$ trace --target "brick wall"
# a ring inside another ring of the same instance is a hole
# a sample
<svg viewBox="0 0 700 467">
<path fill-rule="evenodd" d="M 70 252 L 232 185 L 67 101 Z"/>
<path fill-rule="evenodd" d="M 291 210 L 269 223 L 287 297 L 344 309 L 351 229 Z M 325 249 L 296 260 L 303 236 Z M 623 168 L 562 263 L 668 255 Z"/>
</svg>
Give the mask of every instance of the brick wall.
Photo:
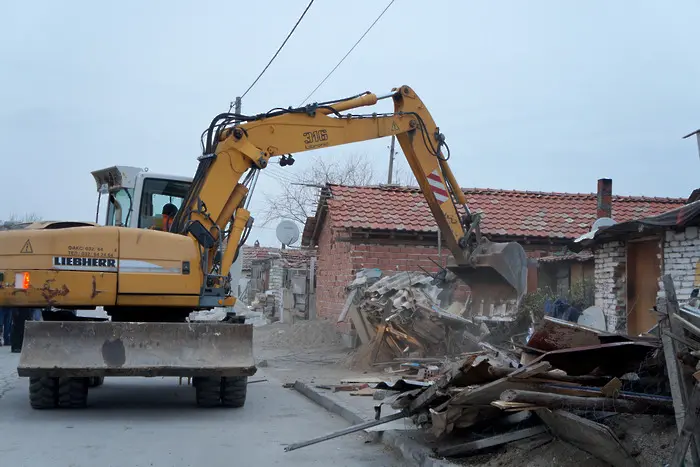
<svg viewBox="0 0 700 467">
<path fill-rule="evenodd" d="M 319 235 L 318 244 L 316 270 L 316 314 L 319 319 L 328 319 L 337 320 L 345 301 L 346 295 L 345 288 L 354 278 L 350 244 L 346 242 L 339 242 L 335 240 L 337 233 L 336 229 L 331 229 L 329 218 Z"/>
<path fill-rule="evenodd" d="M 601 308 L 606 318 L 607 330 L 613 332 L 618 329 L 626 330 L 626 290 L 625 286 L 626 274 L 626 249 L 623 242 L 610 242 L 596 249 L 594 274 L 595 280 L 595 305 Z"/>
<path fill-rule="evenodd" d="M 665 233 L 665 237 L 663 245 L 663 263 L 664 274 L 669 274 L 672 276 L 678 299 L 682 301 L 688 299 L 693 289 L 698 287 L 700 284 L 696 275 L 697 264 L 700 259 L 700 239 L 698 233 L 698 227 L 689 227 L 680 232 L 668 231 Z M 663 285 L 659 277 L 659 288 L 658 297 L 664 297 Z"/>
<path fill-rule="evenodd" d="M 356 272 L 364 268 L 378 268 L 386 274 L 398 271 L 436 272 L 440 269 L 432 260 L 444 265 L 451 254 L 447 248 L 442 248 L 442 262 L 439 258 L 437 246 L 427 245 L 406 245 L 398 244 L 392 245 L 372 243 L 359 244 L 335 240 L 339 236 L 347 236 L 342 230 L 331 228 L 332 222 L 327 219 L 319 235 L 318 242 L 316 284 L 316 308 L 319 319 L 337 320 L 345 302 L 347 285 L 353 280 Z M 555 249 L 538 246 L 525 246 L 529 256 L 536 257 L 549 254 Z M 467 285 L 459 285 L 455 291 L 454 300 L 465 301 L 469 293 Z"/>
</svg>

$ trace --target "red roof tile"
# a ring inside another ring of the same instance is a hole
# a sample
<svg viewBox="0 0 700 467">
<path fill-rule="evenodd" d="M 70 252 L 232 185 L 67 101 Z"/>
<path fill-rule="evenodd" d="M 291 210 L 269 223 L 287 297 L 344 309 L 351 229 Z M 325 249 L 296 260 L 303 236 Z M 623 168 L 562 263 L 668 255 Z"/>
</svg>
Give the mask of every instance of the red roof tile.
<svg viewBox="0 0 700 467">
<path fill-rule="evenodd" d="M 597 194 L 560 193 L 471 188 L 464 190 L 469 207 L 474 211 L 483 211 L 482 230 L 486 235 L 500 235 L 572 239 L 588 232 L 596 218 Z M 425 232 L 437 231 L 437 226 L 425 199 L 416 187 L 363 186 L 348 186 L 330 185 L 331 197 L 327 202 L 331 221 L 334 227 L 386 230 L 420 231 Z M 617 222 L 621 222 L 659 214 L 685 204 L 685 199 L 621 196 L 613 196 L 612 216 Z"/>
<path fill-rule="evenodd" d="M 243 261 L 242 266 L 242 270 L 250 270 L 254 261 L 275 258 L 283 258 L 290 267 L 295 267 L 307 263 L 309 259 L 314 253 L 313 251 L 294 249 L 284 249 L 272 247 L 259 247 L 244 245 L 242 248 Z"/>
</svg>

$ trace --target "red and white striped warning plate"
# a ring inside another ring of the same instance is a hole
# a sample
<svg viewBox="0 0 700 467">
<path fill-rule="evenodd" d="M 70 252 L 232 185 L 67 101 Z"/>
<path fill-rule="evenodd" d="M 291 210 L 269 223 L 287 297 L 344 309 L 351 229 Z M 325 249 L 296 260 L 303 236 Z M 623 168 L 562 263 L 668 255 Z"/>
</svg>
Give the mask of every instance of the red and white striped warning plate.
<svg viewBox="0 0 700 467">
<path fill-rule="evenodd" d="M 449 199 L 449 194 L 445 185 L 437 169 L 427 175 L 427 177 L 432 191 L 439 203 L 443 203 Z"/>
</svg>

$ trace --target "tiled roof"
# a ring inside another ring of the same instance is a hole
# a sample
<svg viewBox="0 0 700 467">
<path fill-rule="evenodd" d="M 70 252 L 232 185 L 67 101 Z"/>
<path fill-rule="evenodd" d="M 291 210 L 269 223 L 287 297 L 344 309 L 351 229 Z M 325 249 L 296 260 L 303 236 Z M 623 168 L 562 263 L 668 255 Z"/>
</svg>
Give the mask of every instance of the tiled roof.
<svg viewBox="0 0 700 467">
<path fill-rule="evenodd" d="M 482 232 L 488 235 L 494 235 L 572 239 L 588 232 L 596 218 L 597 195 L 593 194 L 542 192 L 471 188 L 464 190 L 471 211 L 483 211 Z M 379 230 L 389 230 L 425 232 L 437 232 L 436 223 L 423 196 L 417 187 L 373 186 L 348 186 L 330 185 L 331 196 L 327 201 L 330 220 L 334 227 Z M 659 214 L 685 204 L 686 199 L 627 196 L 613 196 L 612 207 L 612 216 L 617 222 L 621 222 Z M 305 229 L 306 236 L 310 230 L 311 217 Z"/>
<path fill-rule="evenodd" d="M 275 254 L 279 252 L 280 248 L 261 247 L 257 247 L 245 245 L 242 248 L 243 261 L 242 266 L 242 270 L 250 270 L 254 260 L 262 259 L 266 259 Z"/>
<path fill-rule="evenodd" d="M 284 258 L 289 267 L 297 267 L 308 262 L 309 257 L 313 256 L 313 252 L 307 250 L 289 249 L 284 249 L 271 247 L 253 246 L 244 245 L 242 248 L 243 261 L 242 266 L 242 270 L 250 270 L 254 261 L 259 260 L 263 260 L 273 258 Z"/>
</svg>

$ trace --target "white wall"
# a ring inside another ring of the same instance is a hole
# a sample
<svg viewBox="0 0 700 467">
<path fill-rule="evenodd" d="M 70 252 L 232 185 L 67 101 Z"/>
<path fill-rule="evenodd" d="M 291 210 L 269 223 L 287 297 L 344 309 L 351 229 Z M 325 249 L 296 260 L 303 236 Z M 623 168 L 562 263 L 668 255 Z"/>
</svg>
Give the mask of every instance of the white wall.
<svg viewBox="0 0 700 467">
<path fill-rule="evenodd" d="M 615 241 L 603 245 L 595 250 L 595 266 L 594 270 L 595 284 L 595 305 L 601 308 L 606 318 L 607 331 L 613 332 L 621 326 L 626 327 L 626 319 L 623 323 L 620 318 L 626 314 L 626 290 L 625 286 L 626 276 L 626 249 L 623 242 Z"/>
<path fill-rule="evenodd" d="M 663 247 L 663 251 L 664 274 L 670 274 L 673 279 L 677 297 L 681 301 L 689 299 L 692 289 L 700 287 L 700 283 L 697 272 L 698 261 L 700 261 L 700 239 L 698 233 L 698 227 L 687 227 L 684 231 L 678 232 L 666 231 Z M 658 297 L 665 297 L 662 284 L 659 277 L 659 288 Z"/>
</svg>

